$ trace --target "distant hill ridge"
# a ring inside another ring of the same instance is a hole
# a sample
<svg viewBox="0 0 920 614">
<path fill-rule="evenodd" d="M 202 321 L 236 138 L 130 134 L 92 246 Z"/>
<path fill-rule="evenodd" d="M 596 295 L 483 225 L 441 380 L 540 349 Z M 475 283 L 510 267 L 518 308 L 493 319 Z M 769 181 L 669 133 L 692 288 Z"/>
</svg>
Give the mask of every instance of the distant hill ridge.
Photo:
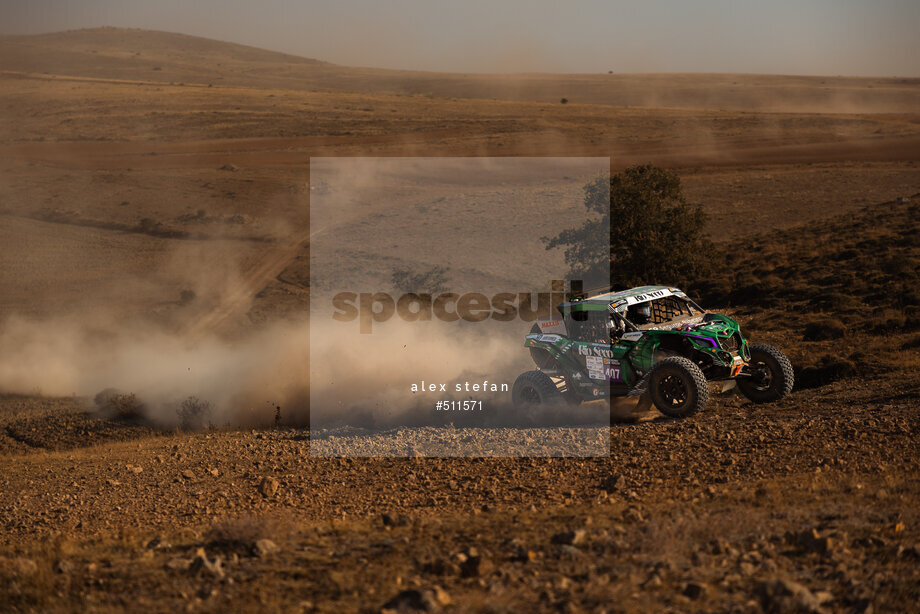
<svg viewBox="0 0 920 614">
<path fill-rule="evenodd" d="M 526 74 L 514 75 L 446 73 L 349 67 L 243 45 L 182 34 L 136 29 L 105 27 L 44 34 L 0 37 L 0 71 L 47 74 L 93 78 L 303 90 L 313 90 L 454 98 L 474 98 L 559 104 L 564 97 L 570 104 L 595 104 L 638 107 L 722 109 L 728 111 L 759 111 L 861 113 L 915 113 L 920 107 L 920 79 L 703 74 Z"/>
<path fill-rule="evenodd" d="M 228 59 L 253 62 L 279 62 L 299 64 L 326 64 L 316 60 L 240 44 L 178 33 L 129 28 L 101 27 L 32 35 L 0 36 L 0 44 L 8 42 L 62 50 L 72 53 L 106 54 L 115 53 L 119 58 L 132 51 L 141 57 L 145 53 L 172 53 L 178 56 L 190 52 Z"/>
</svg>

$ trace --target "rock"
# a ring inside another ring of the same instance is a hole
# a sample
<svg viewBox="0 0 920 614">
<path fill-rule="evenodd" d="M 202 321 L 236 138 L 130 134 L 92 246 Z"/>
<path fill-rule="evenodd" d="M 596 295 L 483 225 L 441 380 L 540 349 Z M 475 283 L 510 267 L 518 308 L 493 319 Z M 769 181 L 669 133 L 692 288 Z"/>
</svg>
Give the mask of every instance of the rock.
<svg viewBox="0 0 920 614">
<path fill-rule="evenodd" d="M 522 562 L 524 563 L 533 562 L 537 557 L 536 553 L 525 546 L 521 540 L 516 538 L 508 542 L 512 549 L 512 553 L 509 559 L 513 562 Z"/>
<path fill-rule="evenodd" d="M 625 487 L 625 478 L 621 475 L 612 475 L 602 480 L 600 487 L 608 492 L 615 492 L 621 490 Z"/>
<path fill-rule="evenodd" d="M 457 558 L 461 577 L 469 578 L 488 575 L 492 571 L 493 567 L 491 563 L 485 558 L 474 548 L 470 548 L 466 553 L 460 553 Z"/>
<path fill-rule="evenodd" d="M 518 556 L 517 560 L 524 562 L 534 562 L 537 558 L 537 553 L 531 550 L 523 550 Z"/>
<path fill-rule="evenodd" d="M 259 488 L 261 494 L 266 497 L 271 497 L 275 495 L 279 489 L 280 483 L 275 477 L 265 476 L 261 481 Z"/>
<path fill-rule="evenodd" d="M 706 585 L 698 582 L 688 582 L 685 586 L 682 592 L 684 596 L 685 596 L 692 600 L 696 600 L 702 597 L 707 593 L 708 589 Z"/>
<path fill-rule="evenodd" d="M 752 563 L 748 562 L 743 562 L 739 563 L 739 572 L 744 576 L 751 576 L 755 574 L 757 570 L 757 566 Z"/>
<path fill-rule="evenodd" d="M 424 573 L 439 576 L 459 575 L 461 573 L 459 565 L 449 560 L 441 558 L 438 558 L 426 563 L 422 567 Z"/>
<path fill-rule="evenodd" d="M 580 545 L 586 541 L 587 534 L 584 529 L 577 529 L 579 530 L 558 533 L 552 536 L 551 541 L 553 544 L 562 545 Z"/>
<path fill-rule="evenodd" d="M 789 580 L 775 579 L 761 583 L 757 590 L 761 604 L 765 612 L 776 614 L 821 612 L 821 603 L 818 597 L 803 585 Z"/>
<path fill-rule="evenodd" d="M 448 594 L 438 586 L 425 589 L 417 589 L 403 590 L 383 605 L 383 610 L 387 612 L 403 613 L 422 612 L 435 612 L 440 611 L 442 607 L 450 604 L 451 600 Z"/>
<path fill-rule="evenodd" d="M 814 591 L 815 596 L 820 604 L 825 604 L 834 600 L 834 596 L 831 592 L 827 591 Z"/>
<path fill-rule="evenodd" d="M 219 477 L 220 473 L 218 469 L 214 468 L 209 470 L 209 474 L 213 476 L 214 477 Z"/>
<path fill-rule="evenodd" d="M 269 539 L 258 539 L 253 546 L 253 552 L 255 556 L 262 557 L 268 556 L 277 552 L 280 551 L 280 547 L 271 540 Z"/>
<path fill-rule="evenodd" d="M 643 516 L 637 508 L 633 507 L 629 507 L 624 511 L 623 515 L 623 519 L 628 522 L 643 522 L 644 520 Z"/>
<path fill-rule="evenodd" d="M 218 168 L 218 170 L 234 172 L 238 170 L 237 166 L 231 163 L 227 163 Z"/>
<path fill-rule="evenodd" d="M 188 469 L 182 471 L 180 475 L 184 478 L 190 480 L 195 479 L 195 473 Z"/>
<path fill-rule="evenodd" d="M 853 542 L 853 546 L 868 548 L 878 548 L 883 547 L 888 544 L 884 539 L 876 536 L 870 536 L 862 538 L 856 539 Z"/>
<path fill-rule="evenodd" d="M 172 571 L 187 571 L 191 567 L 192 563 L 192 559 L 185 558 L 179 557 L 174 557 L 168 561 L 165 565 L 165 569 Z"/>
<path fill-rule="evenodd" d="M 146 549 L 151 550 L 166 550 L 172 548 L 172 546 L 169 542 L 162 539 L 157 536 L 149 541 L 146 545 Z"/>
<path fill-rule="evenodd" d="M 225 574 L 222 567 L 222 561 L 221 557 L 216 557 L 210 560 L 203 548 L 198 548 L 189 568 L 189 572 L 193 575 L 210 575 L 219 578 L 223 578 Z"/>
<path fill-rule="evenodd" d="M 65 559 L 60 559 L 54 563 L 53 568 L 55 572 L 66 575 L 71 573 L 74 571 L 75 567 L 73 563 Z"/>
<path fill-rule="evenodd" d="M 824 554 L 832 551 L 836 549 L 838 545 L 834 539 L 828 536 L 821 536 L 817 529 L 813 529 L 796 534 L 793 541 L 801 548 L 806 551 Z"/>
<path fill-rule="evenodd" d="M 398 527 L 407 526 L 410 522 L 410 518 L 404 514 L 395 514 L 383 513 L 381 516 L 381 521 L 384 526 L 393 527 Z"/>
</svg>

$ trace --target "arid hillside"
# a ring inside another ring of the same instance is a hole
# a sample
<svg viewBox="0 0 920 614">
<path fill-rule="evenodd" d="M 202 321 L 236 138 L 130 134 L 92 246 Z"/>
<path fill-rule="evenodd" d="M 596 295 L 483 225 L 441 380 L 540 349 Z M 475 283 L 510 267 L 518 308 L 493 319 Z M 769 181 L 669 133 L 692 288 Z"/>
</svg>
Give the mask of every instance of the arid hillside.
<svg viewBox="0 0 920 614">
<path fill-rule="evenodd" d="M 736 111 L 841 113 L 912 113 L 920 106 L 919 79 L 898 78 L 793 77 L 765 75 L 721 75 L 543 74 L 487 75 L 403 71 L 346 67 L 326 62 L 180 34 L 116 28 L 102 28 L 41 35 L 0 38 L 0 70 L 118 80 L 231 86 L 446 98 L 464 98 L 558 103 L 563 97 L 573 103 L 662 108 L 703 108 Z"/>
</svg>

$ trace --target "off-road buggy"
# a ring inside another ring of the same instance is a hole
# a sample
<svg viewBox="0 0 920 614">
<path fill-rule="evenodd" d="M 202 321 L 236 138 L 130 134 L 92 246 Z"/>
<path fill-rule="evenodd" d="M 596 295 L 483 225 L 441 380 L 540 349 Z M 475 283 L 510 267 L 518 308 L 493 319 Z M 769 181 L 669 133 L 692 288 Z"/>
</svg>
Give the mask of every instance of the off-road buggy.
<svg viewBox="0 0 920 614">
<path fill-rule="evenodd" d="M 557 306 L 555 315 L 537 320 L 525 342 L 538 369 L 521 374 L 512 387 L 512 398 L 515 405 L 536 405 L 562 401 L 577 404 L 583 401 L 610 397 L 637 396 L 640 410 L 648 409 L 652 403 L 664 414 L 671 417 L 685 417 L 703 409 L 709 398 L 708 382 L 722 382 L 726 390 L 734 382 L 742 394 L 757 404 L 775 401 L 791 393 L 794 378 L 792 366 L 781 350 L 769 345 L 750 345 L 741 333 L 738 323 L 728 316 L 707 312 L 678 289 L 664 286 L 646 286 L 626 290 L 576 298 Z"/>
</svg>

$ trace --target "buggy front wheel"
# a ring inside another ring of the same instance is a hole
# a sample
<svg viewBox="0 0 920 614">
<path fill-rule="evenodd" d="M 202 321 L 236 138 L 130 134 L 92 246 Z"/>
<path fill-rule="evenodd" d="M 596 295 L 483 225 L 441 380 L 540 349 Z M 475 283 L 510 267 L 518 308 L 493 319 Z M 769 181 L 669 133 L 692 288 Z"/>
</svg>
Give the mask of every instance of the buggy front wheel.
<svg viewBox="0 0 920 614">
<path fill-rule="evenodd" d="M 707 380 L 698 366 L 687 358 L 681 357 L 669 357 L 658 362 L 650 372 L 648 388 L 651 399 L 658 410 L 666 416 L 674 418 L 683 418 L 694 414 L 703 409 L 708 401 L 709 394 Z"/>
<path fill-rule="evenodd" d="M 751 358 L 744 374 L 736 379 L 738 388 L 744 396 L 755 403 L 764 403 L 776 401 L 791 393 L 794 383 L 794 372 L 791 364 L 786 356 L 777 348 L 771 345 L 760 344 L 751 346 L 750 351 Z"/>
</svg>

